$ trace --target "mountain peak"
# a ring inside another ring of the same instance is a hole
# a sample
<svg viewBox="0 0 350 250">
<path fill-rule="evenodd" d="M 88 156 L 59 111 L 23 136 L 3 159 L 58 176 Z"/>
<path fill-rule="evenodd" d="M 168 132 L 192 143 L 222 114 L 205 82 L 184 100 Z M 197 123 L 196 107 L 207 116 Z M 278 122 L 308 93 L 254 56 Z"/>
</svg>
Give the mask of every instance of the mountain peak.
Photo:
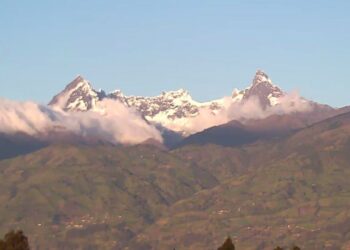
<svg viewBox="0 0 350 250">
<path fill-rule="evenodd" d="M 257 98 L 264 109 L 269 106 L 273 106 L 277 104 L 278 102 L 278 98 L 279 98 L 284 95 L 284 93 L 280 88 L 273 84 L 272 80 L 269 77 L 265 72 L 261 70 L 257 70 L 251 85 L 244 91 L 243 100 L 247 100 L 253 97 Z"/>
<path fill-rule="evenodd" d="M 89 81 L 79 74 L 74 80 L 67 85 L 64 90 L 57 95 L 50 101 L 49 105 L 55 107 L 65 110 L 74 110 L 85 111 L 90 109 L 94 107 L 97 101 L 102 98 L 103 95 L 105 95 L 103 91 L 98 91 L 94 90 Z"/>
<path fill-rule="evenodd" d="M 191 97 L 188 91 L 182 88 L 174 91 L 172 91 L 162 92 L 162 96 L 167 99 L 176 99 L 180 98 L 181 99 L 185 98 L 186 99 L 190 98 L 191 100 Z"/>
<path fill-rule="evenodd" d="M 66 86 L 65 91 L 79 87 L 83 87 L 85 86 L 89 88 L 90 89 L 92 89 L 90 82 L 87 80 L 81 75 L 77 75 L 73 80 L 74 81 L 72 81 Z"/>
<path fill-rule="evenodd" d="M 259 69 L 256 73 L 254 77 L 252 86 L 254 86 L 258 85 L 262 83 L 267 83 L 271 85 L 273 85 L 271 80 L 267 74 L 263 71 Z"/>
<path fill-rule="evenodd" d="M 162 95 L 171 94 L 180 94 L 178 95 L 186 94 L 189 92 L 185 90 L 186 89 L 181 88 L 177 90 L 165 91 L 162 92 Z"/>
<path fill-rule="evenodd" d="M 79 73 L 73 81 L 83 81 L 86 79 L 81 75 Z"/>
</svg>

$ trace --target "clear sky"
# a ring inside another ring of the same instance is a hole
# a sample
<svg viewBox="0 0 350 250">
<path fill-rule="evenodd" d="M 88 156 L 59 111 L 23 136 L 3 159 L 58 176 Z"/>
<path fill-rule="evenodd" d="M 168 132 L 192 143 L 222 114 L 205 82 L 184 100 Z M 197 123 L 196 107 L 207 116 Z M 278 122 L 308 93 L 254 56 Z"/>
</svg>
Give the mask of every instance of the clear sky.
<svg viewBox="0 0 350 250">
<path fill-rule="evenodd" d="M 203 101 L 231 94 L 233 88 L 243 88 L 248 86 L 257 68 L 265 70 L 276 84 L 287 91 L 298 90 L 303 96 L 321 102 L 339 106 L 350 104 L 350 13 L 350 0 L 342 0 L 176 0 L 172 1 L 164 0 L 37 0 L 33 1 L 21 0 L 0 0 L 0 96 L 18 100 L 33 100 L 43 103 L 47 102 L 79 73 L 93 83 L 96 88 L 102 88 L 108 91 L 120 88 L 125 94 L 142 95 L 158 95 L 162 90 L 188 89 L 196 100 Z"/>
</svg>

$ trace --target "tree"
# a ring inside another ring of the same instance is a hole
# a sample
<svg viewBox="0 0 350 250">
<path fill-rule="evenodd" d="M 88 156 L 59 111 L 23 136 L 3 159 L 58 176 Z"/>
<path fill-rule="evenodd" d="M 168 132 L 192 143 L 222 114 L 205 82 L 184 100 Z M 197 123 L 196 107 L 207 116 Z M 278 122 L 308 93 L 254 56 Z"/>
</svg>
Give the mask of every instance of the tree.
<svg viewBox="0 0 350 250">
<path fill-rule="evenodd" d="M 28 242 L 28 238 L 24 235 L 22 231 L 13 231 L 14 230 L 11 231 L 5 235 L 4 240 L 0 240 L 0 250 L 30 250 L 29 244 Z"/>
<path fill-rule="evenodd" d="M 297 246 L 293 246 L 292 249 L 293 250 L 302 250 Z"/>
<path fill-rule="evenodd" d="M 273 250 L 282 250 L 284 249 L 278 246 Z"/>
<path fill-rule="evenodd" d="M 4 241 L 0 239 L 0 250 L 5 250 L 6 249 L 5 246 L 5 242 Z"/>
<path fill-rule="evenodd" d="M 233 243 L 231 238 L 229 236 L 225 241 L 223 245 L 222 246 L 217 249 L 219 250 L 235 250 L 235 247 Z"/>
</svg>

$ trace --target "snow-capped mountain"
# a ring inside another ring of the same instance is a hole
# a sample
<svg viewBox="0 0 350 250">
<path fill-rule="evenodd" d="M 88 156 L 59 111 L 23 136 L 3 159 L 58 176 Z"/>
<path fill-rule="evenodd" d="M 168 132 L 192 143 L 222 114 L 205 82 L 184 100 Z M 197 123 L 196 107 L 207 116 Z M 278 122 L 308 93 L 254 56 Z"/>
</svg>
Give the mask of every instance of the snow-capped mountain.
<svg viewBox="0 0 350 250">
<path fill-rule="evenodd" d="M 160 95 L 152 97 L 134 96 L 126 96 L 119 89 L 108 94 L 107 94 L 102 90 L 96 91 L 91 85 L 89 81 L 85 80 L 82 76 L 78 76 L 70 83 L 66 87 L 62 92 L 58 94 L 50 101 L 49 106 L 53 107 L 53 108 L 71 112 L 78 111 L 86 111 L 90 110 L 95 111 L 100 111 L 100 110 L 97 104 L 105 99 L 110 99 L 119 101 L 129 107 L 134 108 L 139 111 L 144 118 L 151 122 L 159 124 L 167 128 L 173 129 L 176 127 L 170 125 L 174 124 L 185 123 L 187 119 L 195 117 L 199 114 L 201 109 L 209 109 L 214 114 L 224 107 L 224 99 L 207 102 L 198 102 L 192 99 L 188 91 L 181 89 L 174 91 L 162 92 Z"/>
<path fill-rule="evenodd" d="M 280 88 L 273 84 L 267 74 L 259 69 L 256 73 L 250 86 L 243 90 L 234 90 L 231 96 L 207 102 L 198 102 L 194 100 L 186 90 L 182 89 L 175 91 L 164 92 L 157 96 L 152 97 L 134 96 L 126 96 L 119 90 L 107 94 L 102 90 L 96 91 L 87 80 L 80 76 L 76 78 L 60 93 L 53 98 L 49 104 L 50 106 L 71 112 L 76 111 L 99 111 L 98 103 L 105 99 L 110 99 L 117 100 L 129 107 L 135 108 L 148 121 L 152 123 L 159 124 L 164 127 L 181 133 L 188 134 L 193 131 L 185 131 L 189 122 L 201 114 L 205 112 L 214 116 L 224 110 L 229 108 L 233 104 L 243 104 L 252 98 L 257 98 L 262 109 L 279 105 L 281 99 L 286 95 Z"/>
<path fill-rule="evenodd" d="M 192 99 L 187 90 L 180 89 L 175 91 L 164 92 L 160 95 L 153 97 L 131 96 L 126 96 L 121 93 L 121 91 L 116 91 L 108 95 L 107 98 L 118 100 L 130 107 L 136 108 L 148 121 L 159 124 L 166 128 L 180 132 L 183 132 L 177 128 L 183 127 L 188 120 L 197 116 L 198 116 L 203 109 L 207 109 L 214 114 L 223 108 L 223 100 L 217 100 L 209 102 L 198 102 Z"/>
<path fill-rule="evenodd" d="M 253 97 L 253 96 L 257 97 L 259 101 L 263 108 L 276 105 L 279 103 L 279 98 L 283 97 L 285 94 L 280 88 L 273 84 L 272 80 L 268 76 L 267 74 L 260 70 L 258 70 L 255 76 L 251 85 L 246 89 L 237 93 L 233 98 L 237 98 L 241 97 L 241 101 L 245 101 Z"/>
<path fill-rule="evenodd" d="M 48 105 L 60 109 L 67 111 L 81 111 L 94 110 L 97 106 L 96 104 L 107 96 L 103 91 L 96 91 L 87 80 L 85 80 L 82 76 L 78 75 L 72 82 L 68 84 L 64 90 L 55 96 L 53 98 Z"/>
</svg>

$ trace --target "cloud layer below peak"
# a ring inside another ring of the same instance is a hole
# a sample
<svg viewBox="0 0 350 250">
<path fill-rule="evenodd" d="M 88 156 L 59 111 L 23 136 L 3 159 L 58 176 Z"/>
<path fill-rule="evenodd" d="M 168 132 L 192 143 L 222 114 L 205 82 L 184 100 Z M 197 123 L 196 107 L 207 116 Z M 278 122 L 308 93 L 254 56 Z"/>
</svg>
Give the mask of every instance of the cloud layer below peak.
<svg viewBox="0 0 350 250">
<path fill-rule="evenodd" d="M 97 138 L 114 143 L 131 144 L 136 144 L 141 143 L 149 139 L 153 139 L 161 142 L 162 138 L 160 132 L 153 126 L 147 123 L 136 110 L 129 108 L 117 101 L 111 100 L 105 100 L 98 104 L 103 112 L 66 112 L 59 110 L 55 110 L 47 106 L 41 105 L 34 102 L 20 102 L 4 99 L 0 99 L 0 132 L 7 133 L 14 133 L 21 132 L 35 136 L 57 130 L 58 129 L 67 131 L 83 137 L 90 137 Z"/>
<path fill-rule="evenodd" d="M 98 103 L 95 111 L 79 112 L 67 112 L 47 106 L 38 104 L 34 102 L 20 102 L 4 99 L 0 99 L 0 132 L 10 134 L 21 132 L 34 136 L 40 136 L 49 134 L 51 132 L 62 131 L 75 134 L 84 138 L 98 139 L 116 144 L 139 144 L 151 138 L 162 143 L 162 136 L 159 130 L 154 126 L 146 121 L 136 109 L 128 107 L 118 101 L 106 98 Z M 287 114 L 295 112 L 307 112 L 312 111 L 313 107 L 310 102 L 300 97 L 297 92 L 293 92 L 278 99 L 279 104 L 263 109 L 258 98 L 253 97 L 242 102 L 233 102 L 229 96 L 223 99 L 223 108 L 215 114 L 208 108 L 202 108 L 196 117 L 180 118 L 186 120 L 177 121 L 167 120 L 167 128 L 189 135 L 203 130 L 210 127 L 226 123 L 233 120 L 263 119 L 271 115 L 278 114 Z"/>
<path fill-rule="evenodd" d="M 292 92 L 279 98 L 277 106 L 269 106 L 264 109 L 261 104 L 258 98 L 254 96 L 242 102 L 232 102 L 232 100 L 229 96 L 224 98 L 224 106 L 220 111 L 215 114 L 208 108 L 203 108 L 197 116 L 182 123 L 172 124 L 170 128 L 176 131 L 185 131 L 189 134 L 196 133 L 208 128 L 226 123 L 234 120 L 243 121 L 251 119 L 253 120 L 265 118 L 272 115 L 279 115 L 303 112 L 311 112 L 313 109 L 311 102 L 304 99 L 296 92 Z"/>
</svg>

